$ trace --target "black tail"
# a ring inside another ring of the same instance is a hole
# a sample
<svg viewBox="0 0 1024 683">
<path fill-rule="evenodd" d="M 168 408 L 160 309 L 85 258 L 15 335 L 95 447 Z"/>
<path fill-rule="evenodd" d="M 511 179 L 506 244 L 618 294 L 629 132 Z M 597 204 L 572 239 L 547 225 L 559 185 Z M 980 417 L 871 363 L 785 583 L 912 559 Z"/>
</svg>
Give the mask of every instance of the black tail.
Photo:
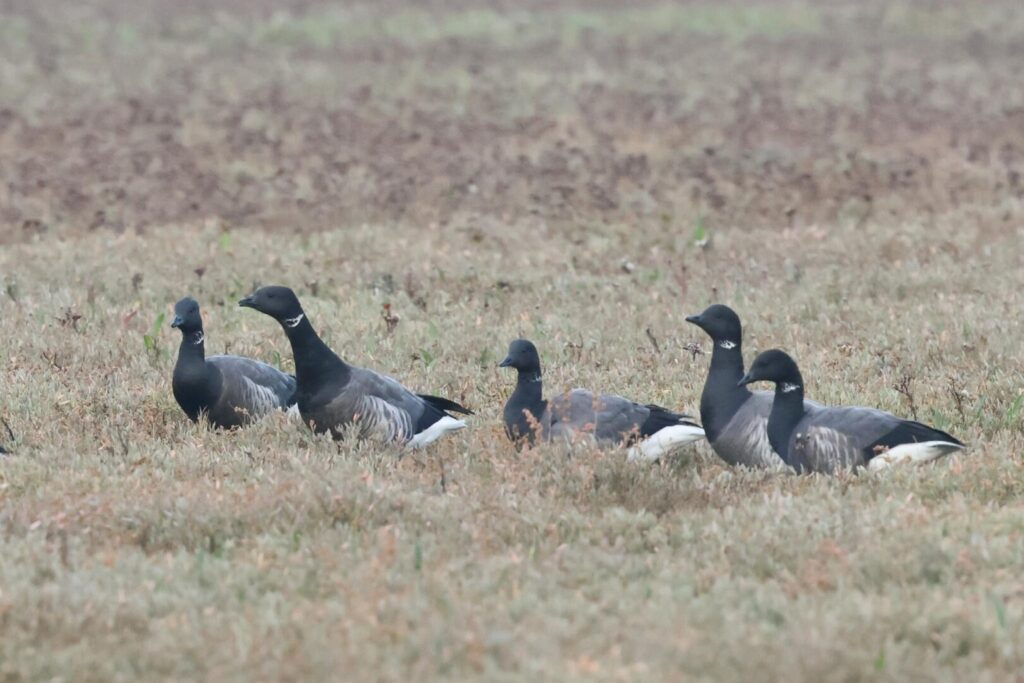
<svg viewBox="0 0 1024 683">
<path fill-rule="evenodd" d="M 423 394 L 418 394 L 418 396 L 434 407 L 445 412 L 449 411 L 467 415 L 474 415 L 472 411 L 457 403 L 442 397 Z"/>
<path fill-rule="evenodd" d="M 943 441 L 962 446 L 963 443 L 948 433 L 918 422 L 910 420 L 902 420 L 898 426 L 873 443 L 870 447 L 883 446 L 891 448 L 904 444 L 931 441 Z"/>
<path fill-rule="evenodd" d="M 679 425 L 686 425 L 699 427 L 699 424 L 690 416 L 686 414 L 673 412 L 659 406 L 653 404 L 649 404 L 645 406 L 651 411 L 645 422 L 640 427 L 640 435 L 645 437 L 650 436 L 667 427 Z"/>
</svg>

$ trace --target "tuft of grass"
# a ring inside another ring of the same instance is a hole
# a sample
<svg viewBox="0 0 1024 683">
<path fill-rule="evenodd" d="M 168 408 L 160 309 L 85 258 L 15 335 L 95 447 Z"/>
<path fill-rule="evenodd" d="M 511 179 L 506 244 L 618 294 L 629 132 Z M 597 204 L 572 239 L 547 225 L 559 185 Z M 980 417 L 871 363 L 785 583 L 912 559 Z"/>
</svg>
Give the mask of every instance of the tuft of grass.
<svg viewBox="0 0 1024 683">
<path fill-rule="evenodd" d="M 1020 393 L 1014 400 L 1007 410 L 1004 419 L 1005 426 L 1009 428 L 1020 427 L 1022 410 L 1024 410 L 1024 393 Z"/>
<path fill-rule="evenodd" d="M 694 232 L 692 237 L 692 241 L 694 245 L 702 248 L 708 245 L 710 240 L 710 236 L 706 227 L 703 216 L 698 215 L 695 224 Z"/>
<path fill-rule="evenodd" d="M 158 353 L 157 341 L 159 334 L 165 320 L 165 312 L 160 312 L 156 317 L 149 332 L 143 335 L 144 348 L 147 352 Z"/>
</svg>

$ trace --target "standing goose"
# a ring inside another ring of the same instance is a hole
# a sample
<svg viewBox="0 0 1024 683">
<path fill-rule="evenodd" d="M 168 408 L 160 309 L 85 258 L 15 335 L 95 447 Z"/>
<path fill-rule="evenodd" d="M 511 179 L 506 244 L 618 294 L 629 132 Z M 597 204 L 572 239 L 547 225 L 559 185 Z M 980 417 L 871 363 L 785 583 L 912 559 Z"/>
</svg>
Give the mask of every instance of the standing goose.
<svg viewBox="0 0 1024 683">
<path fill-rule="evenodd" d="M 228 428 L 240 426 L 253 422 L 273 410 L 287 408 L 293 401 L 296 385 L 296 378 L 259 361 L 232 355 L 217 355 L 205 358 L 205 338 L 199 305 L 194 299 L 186 297 L 177 302 L 171 327 L 181 329 L 182 338 L 172 380 L 173 393 L 181 408 L 192 421 L 198 421 L 200 414 L 206 414 L 210 423 L 217 427 Z"/>
<path fill-rule="evenodd" d="M 779 468 L 784 463 L 768 441 L 767 427 L 773 396 L 769 391 L 752 392 L 746 387 L 737 384 L 744 374 L 742 350 L 742 327 L 738 315 L 728 306 L 716 304 L 709 306 L 702 314 L 687 317 L 686 321 L 698 326 L 711 337 L 713 345 L 710 368 L 702 394 L 700 408 L 701 421 L 713 450 L 728 464 L 762 468 Z M 807 406 L 817 406 L 812 401 Z"/>
<path fill-rule="evenodd" d="M 340 438 L 348 425 L 358 424 L 360 437 L 374 437 L 415 448 L 423 447 L 449 432 L 465 428 L 465 422 L 449 415 L 447 411 L 469 414 L 473 413 L 457 403 L 440 397 L 413 393 L 389 376 L 347 364 L 334 353 L 316 334 L 292 289 L 280 286 L 266 286 L 240 301 L 239 306 L 252 308 L 270 316 L 281 324 L 291 344 L 296 367 L 297 385 L 296 398 L 302 419 L 320 434 L 329 430 L 334 438 Z"/>
<path fill-rule="evenodd" d="M 573 440 L 578 434 L 590 433 L 600 445 L 631 444 L 628 460 L 655 461 L 681 447 L 704 437 L 704 431 L 686 415 L 672 412 L 653 404 L 642 405 L 617 395 L 596 395 L 584 389 L 575 389 L 549 400 L 542 398 L 542 375 L 539 355 L 534 343 L 520 338 L 510 344 L 508 355 L 498 366 L 515 368 L 518 373 L 517 386 L 504 407 L 505 432 L 513 442 L 524 440 L 532 445 L 540 431 L 541 438 L 547 440 L 558 438 Z"/>
<path fill-rule="evenodd" d="M 839 470 L 856 468 L 867 465 L 870 470 L 877 470 L 897 462 L 927 462 L 964 448 L 964 444 L 949 434 L 915 421 L 901 419 L 890 413 L 866 407 L 826 407 L 805 405 L 802 376 L 795 361 L 781 350 L 770 350 L 761 353 L 739 383 L 745 385 L 755 381 L 770 381 L 776 384 L 774 400 L 768 424 L 768 434 L 771 445 L 789 465 L 799 472 L 818 472 L 833 473 Z"/>
</svg>

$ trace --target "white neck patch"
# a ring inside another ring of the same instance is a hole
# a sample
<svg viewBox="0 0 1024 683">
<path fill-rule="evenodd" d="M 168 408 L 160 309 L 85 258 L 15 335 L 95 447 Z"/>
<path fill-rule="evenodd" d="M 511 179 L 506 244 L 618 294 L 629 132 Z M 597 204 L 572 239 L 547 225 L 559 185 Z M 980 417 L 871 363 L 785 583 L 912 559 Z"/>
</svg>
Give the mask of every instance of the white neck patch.
<svg viewBox="0 0 1024 683">
<path fill-rule="evenodd" d="M 205 333 L 201 330 L 194 334 L 195 336 L 193 342 L 194 345 L 198 345 L 203 343 L 205 339 Z"/>
<path fill-rule="evenodd" d="M 300 314 L 293 318 L 288 319 L 284 319 L 283 322 L 286 326 L 290 328 L 294 328 L 298 326 L 304 317 L 304 314 Z"/>
<path fill-rule="evenodd" d="M 783 393 L 788 393 L 799 389 L 802 385 L 791 383 L 782 383 L 781 389 Z"/>
<path fill-rule="evenodd" d="M 729 350 L 736 348 L 737 344 L 735 342 L 728 340 L 724 340 L 719 343 L 719 346 L 724 349 Z"/>
</svg>

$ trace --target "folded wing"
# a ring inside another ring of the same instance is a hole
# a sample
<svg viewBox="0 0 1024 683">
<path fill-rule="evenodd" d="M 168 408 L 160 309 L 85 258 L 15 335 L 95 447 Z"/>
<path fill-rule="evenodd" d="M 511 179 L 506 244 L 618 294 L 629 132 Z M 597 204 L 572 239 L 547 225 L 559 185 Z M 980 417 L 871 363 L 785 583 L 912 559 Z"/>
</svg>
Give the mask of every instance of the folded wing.
<svg viewBox="0 0 1024 683">
<path fill-rule="evenodd" d="M 800 466 L 809 471 L 831 472 L 866 465 L 876 457 L 897 451 L 901 459 L 929 459 L 962 448 L 962 444 L 949 434 L 920 423 L 903 419 L 881 410 L 862 407 L 834 407 L 811 410 L 797 426 L 791 439 L 791 450 Z"/>
<path fill-rule="evenodd" d="M 223 383 L 220 400 L 215 408 L 247 414 L 250 419 L 255 419 L 277 409 L 286 408 L 293 403 L 296 386 L 295 378 L 269 365 L 256 360 L 237 356 L 218 355 L 207 358 L 207 362 L 212 364 L 221 372 Z"/>
<path fill-rule="evenodd" d="M 550 428 L 552 437 L 572 438 L 575 434 L 586 433 L 593 435 L 599 442 L 616 444 L 650 436 L 665 428 L 682 424 L 694 424 L 685 414 L 675 413 L 655 405 L 642 405 L 621 396 L 609 394 L 597 395 L 585 389 L 576 389 L 550 399 L 547 412 L 550 417 Z"/>
<path fill-rule="evenodd" d="M 361 437 L 375 437 L 387 442 L 408 443 L 418 434 L 423 433 L 439 422 L 442 426 L 431 430 L 429 436 L 415 441 L 414 446 L 425 445 L 447 431 L 452 431 L 464 427 L 465 423 L 450 417 L 444 410 L 450 406 L 464 413 L 470 412 L 458 404 L 438 397 L 417 395 L 406 388 L 392 377 L 363 368 L 352 368 L 349 380 L 343 389 L 323 410 L 328 422 L 335 425 L 356 424 Z"/>
</svg>

